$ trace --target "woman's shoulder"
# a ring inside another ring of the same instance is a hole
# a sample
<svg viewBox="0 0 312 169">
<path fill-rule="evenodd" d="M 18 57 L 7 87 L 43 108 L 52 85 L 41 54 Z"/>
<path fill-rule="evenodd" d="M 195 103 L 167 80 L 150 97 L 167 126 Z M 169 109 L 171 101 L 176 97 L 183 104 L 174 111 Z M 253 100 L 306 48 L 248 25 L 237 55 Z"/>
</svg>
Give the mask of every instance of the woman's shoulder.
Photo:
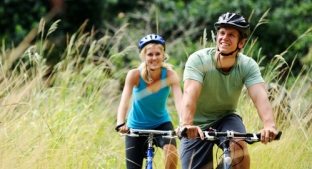
<svg viewBox="0 0 312 169">
<path fill-rule="evenodd" d="M 166 68 L 162 68 L 167 70 L 166 71 L 167 77 L 169 75 L 176 74 L 176 70 L 175 72 L 174 70 L 170 68 L 171 69 Z"/>
<path fill-rule="evenodd" d="M 138 69 L 132 69 L 128 71 L 127 75 L 127 79 L 131 79 L 136 80 L 140 78 L 140 70 Z"/>
<path fill-rule="evenodd" d="M 128 83 L 135 85 L 133 86 L 138 86 L 140 79 L 140 70 L 138 69 L 132 69 L 128 71 L 126 81 L 130 82 Z"/>
<path fill-rule="evenodd" d="M 137 69 L 133 69 L 129 70 L 127 74 L 131 76 L 140 76 L 140 69 L 136 68 Z"/>
<path fill-rule="evenodd" d="M 179 77 L 177 72 L 172 69 L 167 69 L 166 77 L 170 80 L 168 81 L 171 82 L 171 83 L 177 81 L 179 81 Z"/>
</svg>

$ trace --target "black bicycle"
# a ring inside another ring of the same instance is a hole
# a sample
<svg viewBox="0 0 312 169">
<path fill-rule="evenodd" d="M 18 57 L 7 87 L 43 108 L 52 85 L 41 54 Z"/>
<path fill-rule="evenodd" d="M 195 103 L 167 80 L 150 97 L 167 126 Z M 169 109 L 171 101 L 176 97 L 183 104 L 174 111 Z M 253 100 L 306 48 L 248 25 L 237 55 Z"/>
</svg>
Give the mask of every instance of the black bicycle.
<svg viewBox="0 0 312 169">
<path fill-rule="evenodd" d="M 210 141 L 222 140 L 222 141 L 218 147 L 223 147 L 223 156 L 221 162 L 217 165 L 217 169 L 231 169 L 233 165 L 238 165 L 232 163 L 232 159 L 230 155 L 231 152 L 230 147 L 230 142 L 232 142 L 236 144 L 240 144 L 232 139 L 236 138 L 235 139 L 239 138 L 240 140 L 244 141 L 249 144 L 252 144 L 256 142 L 260 142 L 261 140 L 260 141 L 261 136 L 260 133 L 238 133 L 233 131 L 219 132 L 213 129 L 208 130 L 210 131 L 203 131 L 204 135 L 204 139 Z M 187 137 L 186 130 L 187 132 L 187 128 L 184 128 L 179 134 L 179 138 L 186 137 Z M 274 140 L 279 140 L 282 134 L 282 131 L 279 131 Z"/>
</svg>

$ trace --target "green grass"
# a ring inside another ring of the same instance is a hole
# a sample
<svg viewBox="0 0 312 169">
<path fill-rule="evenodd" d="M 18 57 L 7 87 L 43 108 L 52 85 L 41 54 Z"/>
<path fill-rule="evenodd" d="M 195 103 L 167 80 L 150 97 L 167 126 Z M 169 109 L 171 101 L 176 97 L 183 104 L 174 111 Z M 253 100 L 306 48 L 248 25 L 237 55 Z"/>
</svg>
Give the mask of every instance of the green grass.
<svg viewBox="0 0 312 169">
<path fill-rule="evenodd" d="M 132 47 L 121 50 L 113 47 L 109 58 L 95 63 L 91 59 L 103 50 L 103 44 L 120 42 L 121 38 L 125 34 L 117 34 L 113 36 L 106 36 L 97 41 L 90 41 L 92 35 L 86 34 L 78 34 L 71 38 L 70 44 L 63 54 L 63 61 L 57 64 L 53 70 L 54 74 L 51 79 L 42 78 L 47 68 L 46 60 L 42 58 L 46 45 L 39 43 L 29 47 L 31 52 L 25 52 L 12 69 L 5 71 L 4 66 L 10 49 L 2 50 L 1 56 L 2 60 L 0 67 L 1 71 L 0 92 L 0 169 L 53 169 L 57 168 L 68 169 L 98 169 L 125 168 L 125 157 L 124 138 L 114 131 L 118 106 L 121 92 L 119 88 L 129 67 L 123 65 L 122 56 L 129 53 L 136 54 Z M 290 168 L 308 168 L 312 166 L 311 158 L 312 150 L 311 126 L 312 120 L 312 106 L 311 69 L 305 69 L 303 73 L 296 77 L 289 76 L 281 85 L 286 87 L 292 97 L 290 111 L 282 122 L 278 124 L 278 130 L 284 131 L 281 140 L 264 146 L 260 143 L 249 146 L 249 150 L 251 157 L 251 168 L 255 169 Z M 243 118 L 248 131 L 256 132 L 263 126 L 250 100 L 247 96 L 240 99 L 238 111 Z M 270 81 L 275 80 L 279 71 L 268 65 L 266 68 L 265 79 Z M 174 124 L 177 128 L 178 120 L 172 98 L 170 98 L 168 104 Z M 162 151 L 158 148 L 154 161 L 157 168 L 163 168 Z M 273 60 L 275 65 L 284 64 L 282 60 Z M 182 66 L 176 65 L 177 72 L 182 72 Z M 82 57 L 82 50 L 87 50 L 87 57 Z M 130 65 L 137 65 L 138 60 L 133 60 Z M 105 54 L 99 54 L 100 58 Z M 30 69 L 26 68 L 31 65 Z"/>
<path fill-rule="evenodd" d="M 81 78 L 74 74 L 68 74 L 66 79 L 58 78 L 55 86 L 47 88 L 41 85 L 38 78 L 31 81 L 21 83 L 19 88 L 16 87 L 11 90 L 6 90 L 6 86 L 2 81 L 1 86 L 2 97 L 1 100 L 0 146 L 1 150 L 0 161 L 0 169 L 12 168 L 21 169 L 42 168 L 46 169 L 53 168 L 125 168 L 124 141 L 124 137 L 118 135 L 113 129 L 116 124 L 116 115 L 120 91 L 114 89 L 116 82 L 113 80 L 96 80 L 88 83 L 90 76 L 96 79 L 101 79 L 102 73 L 95 71 L 88 76 Z M 277 128 L 283 131 L 282 139 L 268 145 L 257 144 L 250 146 L 249 150 L 252 158 L 251 164 L 253 168 L 309 168 L 312 164 L 310 157 L 312 150 L 311 126 L 306 126 L 304 117 L 299 116 L 304 113 L 296 110 L 301 110 L 312 111 L 306 108 L 311 102 L 311 98 L 302 98 L 299 96 L 293 100 L 295 103 L 299 102 L 302 104 L 293 104 L 291 111 L 296 118 L 290 119 L 289 124 Z M 261 126 L 258 116 L 250 101 L 242 101 L 239 107 L 239 111 L 243 117 L 247 127 L 248 131 L 258 131 Z M 158 168 L 163 168 L 162 157 L 162 150 L 158 149 L 154 160 Z M 172 103 L 168 106 L 172 111 L 172 115 L 176 127 L 178 121 Z M 94 84 L 94 90 L 88 89 L 90 84 Z"/>
</svg>

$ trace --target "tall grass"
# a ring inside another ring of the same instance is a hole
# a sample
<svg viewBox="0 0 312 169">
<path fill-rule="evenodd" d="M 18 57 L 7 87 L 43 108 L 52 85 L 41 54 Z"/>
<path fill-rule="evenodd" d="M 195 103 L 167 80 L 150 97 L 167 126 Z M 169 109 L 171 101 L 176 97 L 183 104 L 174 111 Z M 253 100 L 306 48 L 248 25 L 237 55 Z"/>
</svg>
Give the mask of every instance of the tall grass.
<svg viewBox="0 0 312 169">
<path fill-rule="evenodd" d="M 116 115 L 121 91 L 119 89 L 121 80 L 129 68 L 115 66 L 120 62 L 119 58 L 130 52 L 137 53 L 131 48 L 120 49 L 115 45 L 120 43 L 128 28 L 123 27 L 112 36 L 105 36 L 99 40 L 95 40 L 92 33 L 85 33 L 80 30 L 70 37 L 66 49 L 63 53 L 63 60 L 54 67 L 52 75 L 47 81 L 43 78 L 48 68 L 43 56 L 47 46 L 43 40 L 29 47 L 10 71 L 1 71 L 0 92 L 0 169 L 11 169 L 46 169 L 65 168 L 69 169 L 104 168 L 125 168 L 124 139 L 113 130 L 116 124 Z M 251 164 L 252 168 L 270 169 L 275 168 L 308 168 L 312 166 L 311 157 L 312 150 L 311 125 L 312 104 L 311 83 L 311 70 L 307 69 L 299 76 L 293 78 L 294 83 L 287 88 L 291 96 L 291 104 L 288 116 L 277 128 L 283 131 L 282 140 L 267 145 L 257 144 L 250 146 Z M 250 100 L 242 98 L 240 102 L 238 111 L 243 117 L 248 131 L 256 133 L 262 126 L 257 114 Z M 179 121 L 171 97 L 168 104 L 175 127 Z M 280 72 L 274 67 L 267 66 L 265 76 L 266 80 L 272 80 L 274 75 Z M 157 150 L 154 161 L 157 168 L 163 168 L 162 152 Z M 1 52 L 1 69 L 7 53 L 15 49 L 6 49 Z M 108 44 L 113 44 L 109 56 L 104 56 L 103 51 Z M 282 57 L 277 57 L 271 61 L 279 65 L 284 63 Z M 182 71 L 182 67 L 177 66 L 178 71 Z M 83 53 L 88 53 L 84 57 Z"/>
</svg>

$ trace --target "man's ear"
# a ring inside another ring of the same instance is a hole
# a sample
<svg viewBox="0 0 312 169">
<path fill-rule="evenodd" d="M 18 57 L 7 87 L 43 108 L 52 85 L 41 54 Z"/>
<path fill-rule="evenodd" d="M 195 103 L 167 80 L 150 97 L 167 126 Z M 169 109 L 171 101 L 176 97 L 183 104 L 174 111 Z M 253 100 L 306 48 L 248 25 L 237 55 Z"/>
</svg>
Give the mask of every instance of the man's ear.
<svg viewBox="0 0 312 169">
<path fill-rule="evenodd" d="M 241 48 L 239 49 L 243 48 L 246 42 L 246 39 L 242 39 L 242 41 L 241 39 L 238 45 L 238 48 Z"/>
<path fill-rule="evenodd" d="M 214 34 L 214 38 L 215 42 L 217 42 L 218 36 L 218 31 Z"/>
</svg>

